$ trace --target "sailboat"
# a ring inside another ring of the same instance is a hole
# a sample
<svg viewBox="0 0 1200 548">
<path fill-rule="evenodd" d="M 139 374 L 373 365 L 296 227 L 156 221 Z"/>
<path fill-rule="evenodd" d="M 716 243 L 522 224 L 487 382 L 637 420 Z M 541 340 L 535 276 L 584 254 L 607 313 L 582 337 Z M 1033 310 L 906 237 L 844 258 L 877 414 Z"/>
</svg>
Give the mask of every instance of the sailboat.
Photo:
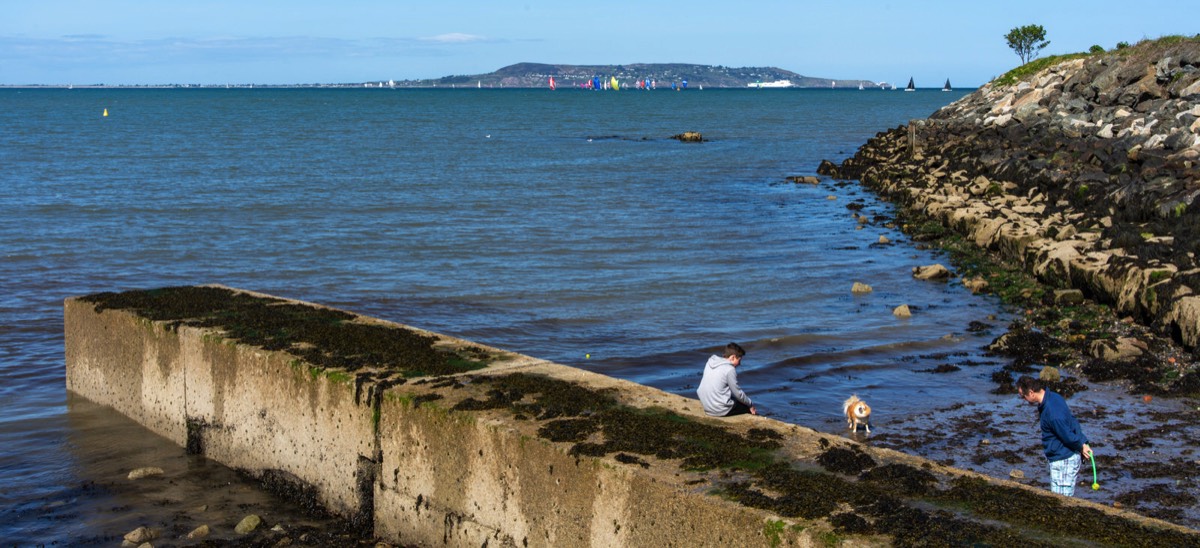
<svg viewBox="0 0 1200 548">
<path fill-rule="evenodd" d="M 914 82 L 912 77 L 910 77 L 910 80 L 904 91 L 908 92 L 915 91 L 915 89 Z"/>
<path fill-rule="evenodd" d="M 858 86 L 858 90 L 864 90 L 864 85 L 860 82 Z"/>
<path fill-rule="evenodd" d="M 555 80 L 553 76 L 549 76 L 549 87 L 552 91 L 556 89 L 556 84 Z"/>
<path fill-rule="evenodd" d="M 613 77 L 610 77 L 610 88 L 615 91 L 619 91 L 619 83 L 615 76 L 611 76 Z"/>
<path fill-rule="evenodd" d="M 953 91 L 952 90 L 949 79 L 947 79 L 942 89 L 943 92 Z"/>
</svg>

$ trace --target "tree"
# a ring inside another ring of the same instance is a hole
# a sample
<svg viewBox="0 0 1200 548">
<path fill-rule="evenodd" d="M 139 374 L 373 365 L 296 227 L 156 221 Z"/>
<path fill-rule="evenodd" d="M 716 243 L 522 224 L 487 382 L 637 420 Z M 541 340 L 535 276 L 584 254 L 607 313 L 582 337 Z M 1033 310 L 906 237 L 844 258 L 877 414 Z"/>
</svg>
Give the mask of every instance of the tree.
<svg viewBox="0 0 1200 548">
<path fill-rule="evenodd" d="M 1046 39 L 1046 30 L 1040 25 L 1027 25 L 1020 27 L 1014 28 L 1005 36 L 1008 45 L 1020 58 L 1023 65 L 1036 57 L 1036 53 L 1050 44 Z"/>
</svg>

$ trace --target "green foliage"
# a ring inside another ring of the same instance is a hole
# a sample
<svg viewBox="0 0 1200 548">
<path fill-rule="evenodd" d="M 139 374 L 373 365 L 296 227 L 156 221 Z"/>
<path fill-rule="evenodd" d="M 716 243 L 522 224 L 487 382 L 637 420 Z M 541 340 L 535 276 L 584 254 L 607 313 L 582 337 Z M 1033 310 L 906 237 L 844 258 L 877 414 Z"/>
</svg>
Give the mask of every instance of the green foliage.
<svg viewBox="0 0 1200 548">
<path fill-rule="evenodd" d="M 1050 42 L 1046 39 L 1046 30 L 1040 25 L 1027 25 L 1013 28 L 1005 37 L 1008 46 L 1020 57 L 1022 64 L 1025 64 L 1036 57 L 1037 52 L 1048 46 Z"/>
<path fill-rule="evenodd" d="M 782 541 L 782 537 L 781 536 L 785 529 L 785 525 L 783 521 L 779 520 L 771 520 L 766 523 L 763 528 L 763 533 L 772 548 L 776 547 L 780 545 Z"/>
<path fill-rule="evenodd" d="M 1092 45 L 1089 49 L 1089 53 L 1095 54 L 1099 53 L 1103 53 L 1105 50 L 1102 46 L 1098 45 Z"/>
<path fill-rule="evenodd" d="M 839 546 L 842 542 L 843 538 L 834 531 L 826 531 L 819 534 L 819 538 L 825 546 Z"/>
<path fill-rule="evenodd" d="M 995 83 L 1001 86 L 1014 84 L 1027 76 L 1031 75 L 1056 64 L 1074 59 L 1088 57 L 1088 53 L 1075 53 L 1071 54 L 1051 56 L 1035 60 L 1029 63 L 1013 69 L 996 79 Z"/>
<path fill-rule="evenodd" d="M 1172 277 L 1171 271 L 1167 270 L 1157 270 L 1150 273 L 1149 280 L 1150 284 L 1154 284 L 1164 280 Z"/>
<path fill-rule="evenodd" d="M 1122 50 L 1130 47 L 1130 43 L 1123 41 L 1116 43 L 1116 49 L 1118 50 Z"/>
</svg>

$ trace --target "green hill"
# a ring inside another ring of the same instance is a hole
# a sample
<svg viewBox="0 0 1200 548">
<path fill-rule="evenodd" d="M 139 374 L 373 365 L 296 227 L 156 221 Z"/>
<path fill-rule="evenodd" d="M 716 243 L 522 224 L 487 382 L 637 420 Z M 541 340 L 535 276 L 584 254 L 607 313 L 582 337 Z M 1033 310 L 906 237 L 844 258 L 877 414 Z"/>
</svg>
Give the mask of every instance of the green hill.
<svg viewBox="0 0 1200 548">
<path fill-rule="evenodd" d="M 794 87 L 809 88 L 856 88 L 860 85 L 871 87 L 876 85 L 874 81 L 837 79 L 808 76 L 773 67 L 732 67 L 676 63 L 609 65 L 571 65 L 532 63 L 525 62 L 507 66 L 488 74 L 468 75 L 453 75 L 435 79 L 395 81 L 396 87 L 468 87 L 472 86 L 518 88 L 546 87 L 550 77 L 554 77 L 558 86 L 564 88 L 575 87 L 598 76 L 606 81 L 615 76 L 622 86 L 634 87 L 634 81 L 649 79 L 655 81 L 658 87 L 670 87 L 672 83 L 679 84 L 686 80 L 689 87 L 744 88 L 753 83 L 764 83 L 788 80 Z"/>
</svg>

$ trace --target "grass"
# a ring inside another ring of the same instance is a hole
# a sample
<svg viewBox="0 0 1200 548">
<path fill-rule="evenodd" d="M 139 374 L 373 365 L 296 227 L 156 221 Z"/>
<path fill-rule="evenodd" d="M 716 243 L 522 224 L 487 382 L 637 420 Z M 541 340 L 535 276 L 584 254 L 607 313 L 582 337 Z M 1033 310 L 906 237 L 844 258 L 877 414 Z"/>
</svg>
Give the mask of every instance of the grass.
<svg viewBox="0 0 1200 548">
<path fill-rule="evenodd" d="M 1100 55 L 1111 54 L 1126 56 L 1148 48 L 1170 46 L 1186 42 L 1200 41 L 1200 34 L 1192 37 L 1180 35 L 1169 35 L 1154 39 L 1144 39 L 1131 47 L 1118 47 L 1111 51 L 1099 50 L 1050 56 L 1033 60 L 1025 64 L 1012 69 L 994 80 L 993 83 L 998 86 L 1006 86 L 1015 84 L 1045 69 L 1063 62 Z"/>
</svg>

